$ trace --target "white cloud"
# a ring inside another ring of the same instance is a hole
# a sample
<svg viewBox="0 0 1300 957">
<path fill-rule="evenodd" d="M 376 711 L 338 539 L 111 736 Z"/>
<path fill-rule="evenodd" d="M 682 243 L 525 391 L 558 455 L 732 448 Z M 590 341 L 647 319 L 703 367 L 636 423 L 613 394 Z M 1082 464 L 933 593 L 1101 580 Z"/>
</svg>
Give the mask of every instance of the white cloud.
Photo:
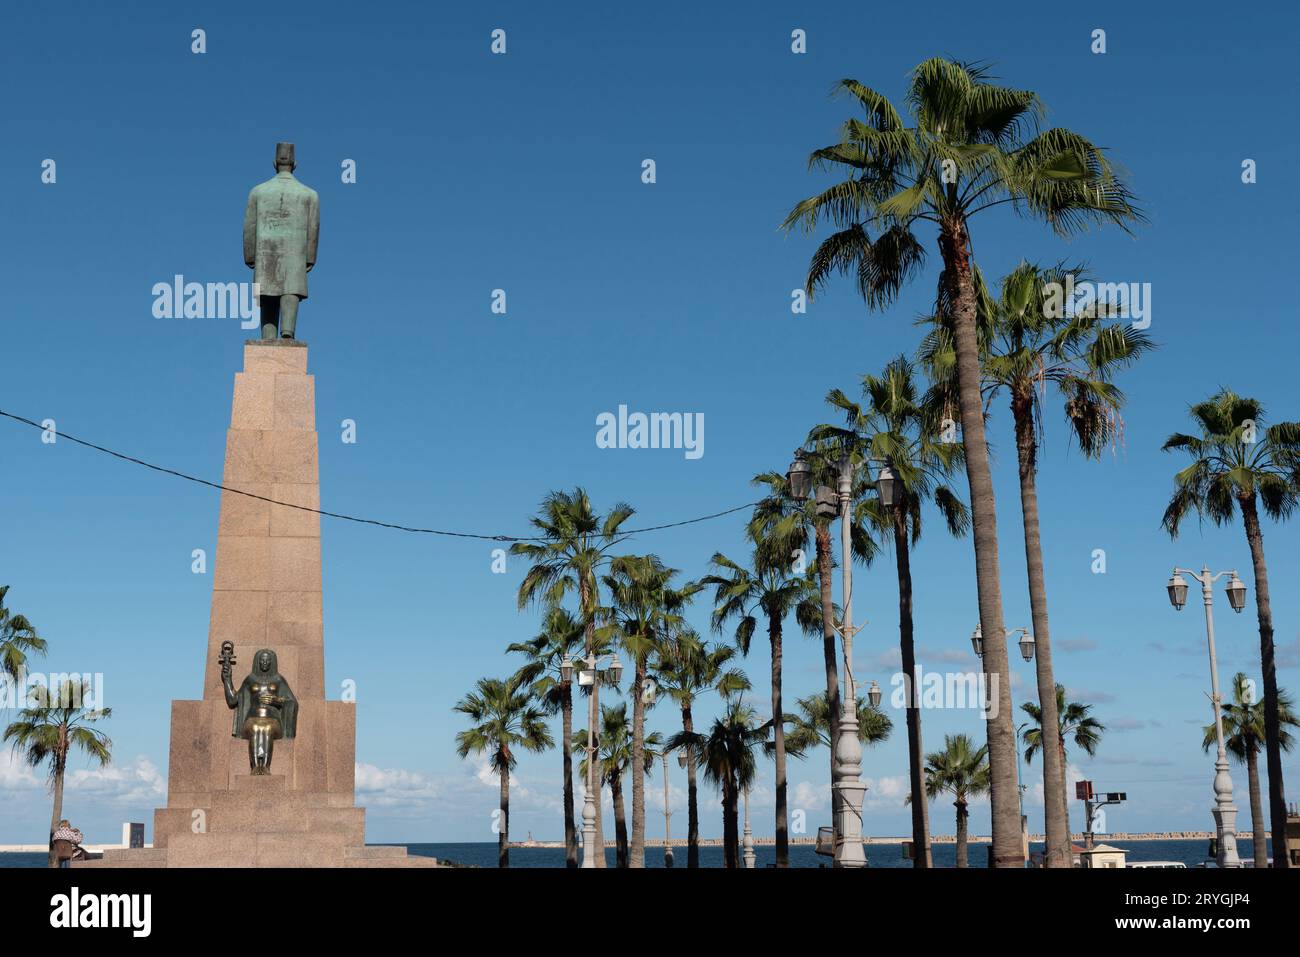
<svg viewBox="0 0 1300 957">
<path fill-rule="evenodd" d="M 372 765 L 358 763 L 355 768 L 355 786 L 358 805 L 397 811 L 404 810 L 426 810 L 443 796 L 445 789 L 436 781 L 425 775 L 400 769 L 382 769 Z"/>
<path fill-rule="evenodd" d="M 32 791 L 45 788 L 45 775 L 37 776 L 37 770 L 17 758 L 9 748 L 0 753 L 0 793 Z"/>
<path fill-rule="evenodd" d="M 829 808 L 830 802 L 830 783 L 815 784 L 807 781 L 800 781 L 795 785 L 790 802 L 792 807 L 808 809 L 816 809 Z"/>
<path fill-rule="evenodd" d="M 901 775 L 876 778 L 863 778 L 868 787 L 863 807 L 901 807 L 909 790 L 909 782 L 906 776 Z"/>
<path fill-rule="evenodd" d="M 165 780 L 151 761 L 143 756 L 137 756 L 131 763 L 112 763 L 106 767 L 73 770 L 68 772 L 65 786 L 68 791 L 75 791 L 98 802 L 135 807 L 161 806 L 165 803 L 166 787 Z"/>
<path fill-rule="evenodd" d="M 115 763 L 105 767 L 76 768 L 75 757 L 69 759 L 73 767 L 65 774 L 65 796 L 74 795 L 101 805 L 118 806 L 157 806 L 163 804 L 166 791 L 164 779 L 152 762 L 144 756 L 137 756 L 132 762 Z M 45 768 L 33 768 L 13 755 L 12 751 L 5 751 L 0 757 L 0 799 L 43 800 L 49 793 L 48 780 Z"/>
</svg>

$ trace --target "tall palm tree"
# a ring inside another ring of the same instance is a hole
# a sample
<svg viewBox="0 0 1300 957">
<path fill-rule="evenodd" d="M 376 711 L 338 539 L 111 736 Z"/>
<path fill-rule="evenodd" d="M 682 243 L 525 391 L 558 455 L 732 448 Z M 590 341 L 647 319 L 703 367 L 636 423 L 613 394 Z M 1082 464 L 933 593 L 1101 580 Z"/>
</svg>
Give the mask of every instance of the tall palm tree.
<svg viewBox="0 0 1300 957">
<path fill-rule="evenodd" d="M 705 737 L 694 730 L 693 705 L 701 694 L 712 691 L 727 699 L 750 690 L 750 683 L 742 670 L 728 666 L 738 650 L 726 645 L 709 646 L 692 631 L 682 628 L 657 648 L 653 671 L 660 687 L 681 709 L 682 730 L 672 735 L 666 743 L 667 750 L 679 751 L 685 755 L 688 781 L 688 868 L 699 868 L 699 822 L 696 772 L 699 758 L 704 752 Z"/>
<path fill-rule="evenodd" d="M 1262 806 L 1258 766 L 1258 754 L 1265 735 L 1263 708 L 1254 696 L 1252 683 L 1243 672 L 1237 672 L 1232 681 L 1233 703 L 1221 705 L 1225 749 L 1247 767 L 1252 824 L 1253 859 L 1256 868 L 1268 868 L 1267 831 Z M 1293 711 L 1293 702 L 1285 690 L 1279 689 L 1279 705 L 1280 747 L 1288 753 L 1295 742 L 1289 728 L 1300 727 L 1300 723 Z M 1205 727 L 1203 747 L 1207 752 L 1217 745 L 1217 726 L 1212 723 Z"/>
<path fill-rule="evenodd" d="M 625 704 L 621 703 L 615 706 L 602 706 L 602 725 L 597 738 L 597 776 L 610 786 L 616 826 L 616 866 L 620 868 L 635 866 L 631 862 L 623 792 L 623 782 L 626 774 L 632 769 L 634 749 Z M 654 760 L 658 759 L 662 737 L 657 731 L 645 736 L 641 745 L 643 757 L 642 776 L 649 777 L 652 773 Z M 586 742 L 586 728 L 575 733 L 575 737 L 581 744 Z M 580 773 L 587 774 L 586 758 L 580 764 Z"/>
<path fill-rule="evenodd" d="M 766 494 L 755 507 L 747 532 L 749 539 L 777 543 L 773 547 L 793 558 L 798 554 L 806 554 L 810 534 L 814 542 L 821 614 L 821 630 L 827 698 L 830 702 L 831 740 L 837 739 L 841 707 L 836 640 L 840 610 L 833 601 L 833 554 L 831 540 L 831 523 L 839 511 L 833 500 L 838 481 L 833 448 L 824 448 L 818 443 L 812 443 L 812 452 L 808 457 L 811 483 L 820 490 L 824 487 L 833 492 L 824 503 L 815 496 L 802 503 L 793 498 L 787 476 L 776 472 L 760 473 L 751 483 L 767 489 Z M 869 531 L 853 512 L 850 542 L 854 557 L 864 565 L 871 565 L 877 546 Z M 853 500 L 860 500 L 868 485 L 865 477 L 857 476 L 853 484 Z M 839 796 L 832 790 L 832 821 L 837 825 L 836 803 Z M 833 747 L 829 754 L 831 778 L 834 779 L 836 759 Z"/>
<path fill-rule="evenodd" d="M 981 626 L 985 638 L 984 671 L 1000 695 L 996 717 L 988 722 L 994 862 L 999 866 L 1022 866 L 1016 778 L 1016 747 L 1001 596 L 995 503 L 983 417 L 971 219 L 985 210 L 1007 205 L 1051 224 L 1059 233 L 1070 233 L 1093 222 L 1113 222 L 1124 227 L 1141 217 L 1125 184 L 1116 176 L 1102 150 L 1077 133 L 1059 128 L 1037 131 L 1043 105 L 1035 93 L 996 85 L 984 67 L 933 57 L 914 68 L 907 96 L 913 125 L 909 126 L 885 96 L 849 78 L 838 86 L 858 101 L 866 116 L 847 120 L 839 142 L 810 154 L 810 167 L 843 171 L 849 178 L 795 205 L 782 225 L 812 230 L 824 220 L 836 230 L 813 253 L 805 284 L 810 297 L 836 273 L 853 274 L 867 306 L 875 310 L 889 305 L 923 264 L 924 248 L 913 230 L 923 223 L 934 223 L 943 269 L 940 278 L 940 310 L 953 335 L 965 466 L 969 485 Z"/>
<path fill-rule="evenodd" d="M 1055 724 L 1055 685 L 1037 493 L 1037 453 L 1043 433 L 1045 391 L 1049 383 L 1059 391 L 1075 445 L 1089 458 L 1097 458 L 1122 435 L 1121 411 L 1126 397 L 1112 380 L 1154 346 L 1148 335 L 1125 322 L 1107 321 L 1113 310 L 1100 302 L 1077 309 L 1063 307 L 1062 292 L 1071 282 L 1091 279 L 1081 267 L 1045 267 L 1023 262 L 1002 280 L 997 296 L 989 295 L 977 270 L 984 401 L 989 404 L 999 392 L 1006 392 L 1014 427 L 1039 702 L 1047 725 Z M 1070 867 L 1067 788 L 1064 768 L 1052 751 L 1044 754 L 1045 865 L 1049 867 Z M 930 402 L 948 409 L 956 406 L 955 352 L 949 330 L 936 320 L 920 351 L 935 381 Z"/>
<path fill-rule="evenodd" d="M 820 593 L 811 576 L 792 572 L 782 539 L 759 539 L 754 545 L 752 568 L 741 566 L 721 553 L 715 553 L 710 563 L 715 572 L 701 579 L 702 584 L 715 586 L 712 626 L 718 631 L 731 619 L 738 621 L 733 638 L 743 654 L 747 654 L 760 615 L 765 619 L 771 652 L 771 698 L 773 715 L 785 715 L 782 705 L 783 626 L 786 616 L 793 614 L 804 630 L 821 629 Z M 788 867 L 788 809 L 784 721 L 771 721 L 775 770 L 775 854 L 777 868 Z"/>
<path fill-rule="evenodd" d="M 741 794 L 753 784 L 756 765 L 753 749 L 762 746 L 767 737 L 770 722 L 760 723 L 754 711 L 736 698 L 726 700 L 723 714 L 716 718 L 702 746 L 704 779 L 720 789 L 724 824 L 724 867 L 733 869 L 740 867 L 738 800 Z"/>
<path fill-rule="evenodd" d="M 532 563 L 518 590 L 518 608 L 540 601 L 548 606 L 560 604 L 565 596 L 576 593 L 586 636 L 586 655 L 595 655 L 595 620 L 600 601 L 598 576 L 612 559 L 611 550 L 621 541 L 620 528 L 635 510 L 625 503 L 617 503 L 606 516 L 594 512 L 587 492 L 579 487 L 570 492 L 553 491 L 544 498 L 538 515 L 529 520 L 539 533 L 537 540 L 513 542 L 510 553 L 525 557 Z M 595 866 L 604 868 L 603 835 L 599 789 L 589 784 L 587 788 L 595 793 L 596 831 L 600 850 L 595 856 Z M 588 727 L 594 724 L 599 685 L 591 685 Z"/>
<path fill-rule="evenodd" d="M 27 661 L 28 654 L 45 654 L 47 647 L 45 640 L 40 638 L 31 622 L 24 615 L 11 612 L 5 605 L 5 599 L 10 586 L 4 584 L 0 589 L 0 676 L 7 676 L 16 682 Z"/>
<path fill-rule="evenodd" d="M 500 784 L 500 817 L 498 837 L 498 867 L 509 867 L 509 776 L 517 762 L 516 748 L 539 753 L 554 745 L 545 721 L 545 710 L 537 705 L 521 681 L 483 678 L 478 681 L 475 691 L 467 694 L 452 709 L 467 716 L 473 724 L 470 728 L 456 733 L 457 753 L 463 759 L 471 753 L 488 755 L 491 768 L 498 773 Z"/>
<path fill-rule="evenodd" d="M 944 750 L 931 753 L 926 757 L 926 794 L 931 799 L 945 792 L 953 794 L 956 811 L 956 867 L 968 868 L 968 798 L 990 792 L 991 783 L 987 744 L 977 748 L 966 734 L 945 735 Z"/>
<path fill-rule="evenodd" d="M 1066 702 L 1066 688 L 1059 683 L 1055 685 L 1054 702 L 1058 729 L 1056 750 L 1063 777 L 1068 770 L 1067 742 L 1072 740 L 1075 745 L 1090 756 L 1094 756 L 1106 727 L 1091 715 L 1092 705 L 1076 701 Z M 1039 704 L 1028 702 L 1021 704 L 1021 710 L 1032 718 L 1033 724 L 1025 728 L 1022 735 L 1026 765 L 1030 763 L 1035 754 L 1042 752 L 1045 760 L 1049 749 L 1044 748 L 1043 729 L 1053 726 L 1046 722 L 1043 710 Z M 1068 804 L 1066 805 L 1064 822 L 1068 841 L 1070 833 Z"/>
<path fill-rule="evenodd" d="M 650 658 L 657 645 L 683 623 L 679 613 L 701 586 L 692 583 L 683 589 L 674 589 L 670 583 L 678 570 L 666 567 L 656 555 L 615 557 L 604 580 L 610 596 L 610 606 L 606 614 L 613 632 L 632 660 L 634 676 L 631 692 L 633 707 L 631 747 L 632 786 L 632 833 L 628 862 L 631 868 L 644 868 L 646 756 L 644 752 L 645 732 L 645 712 L 652 690 L 647 682 Z"/>
<path fill-rule="evenodd" d="M 922 403 L 912 364 L 902 355 L 889 363 L 881 374 L 862 377 L 863 403 L 855 402 L 839 389 L 830 391 L 826 400 L 846 415 L 848 427 L 818 426 L 810 435 L 810 441 L 830 441 L 860 458 L 887 461 L 896 479 L 894 502 L 887 509 L 877 497 L 864 497 L 857 508 L 894 546 L 899 596 L 899 622 L 901 664 L 908 690 L 906 712 L 915 868 L 932 867 L 927 801 L 922 800 L 924 754 L 914 641 L 913 596 L 910 553 L 921 537 L 923 504 L 930 500 L 938 509 L 952 535 L 963 536 L 970 525 L 967 508 L 947 484 L 961 462 L 961 445 L 941 442 L 938 417 Z"/>
<path fill-rule="evenodd" d="M 578 846 L 574 812 L 573 767 L 573 711 L 572 682 L 563 680 L 561 668 L 565 660 L 582 654 L 585 629 L 583 623 L 561 606 L 552 606 L 544 615 L 542 632 L 530 641 L 508 645 L 507 651 L 525 654 L 529 660 L 515 674 L 515 680 L 521 685 L 529 685 L 531 693 L 540 703 L 547 714 L 553 715 L 558 712 L 562 715 L 563 787 L 564 826 L 567 868 L 578 868 Z"/>
<path fill-rule="evenodd" d="M 1164 514 L 1163 527 L 1176 539 L 1181 521 L 1193 510 L 1220 525 L 1229 522 L 1239 509 L 1251 553 L 1254 576 L 1264 694 L 1265 744 L 1269 786 L 1271 830 L 1275 843 L 1286 833 L 1286 807 L 1280 745 L 1281 729 L 1272 616 L 1267 568 L 1258 505 L 1270 518 L 1281 522 L 1294 512 L 1300 487 L 1300 422 L 1283 422 L 1264 428 L 1265 413 L 1261 403 L 1223 388 L 1208 400 L 1190 407 L 1201 435 L 1173 434 L 1163 445 L 1165 451 L 1181 449 L 1190 455 L 1193 463 L 1175 475 L 1175 492 Z M 1290 863 L 1286 854 L 1275 854 L 1274 868 L 1288 868 Z"/>
<path fill-rule="evenodd" d="M 832 721 L 833 715 L 826 694 L 821 691 L 796 701 L 798 712 L 788 717 L 787 723 L 791 726 L 786 738 L 787 753 L 802 758 L 811 749 L 821 746 L 834 748 Z M 887 740 L 893 729 L 892 722 L 887 714 L 861 697 L 857 700 L 858 738 L 865 745 L 877 744 Z"/>
<path fill-rule="evenodd" d="M 65 681 L 53 688 L 36 687 L 32 691 L 31 706 L 20 710 L 15 721 L 6 727 L 2 740 L 11 743 L 13 753 L 32 768 L 47 763 L 53 799 L 48 858 L 48 867 L 57 867 L 53 843 L 55 831 L 62 816 L 65 774 L 70 751 L 79 750 L 102 767 L 110 764 L 112 743 L 104 732 L 89 725 L 111 716 L 111 708 L 88 709 L 84 707 L 93 692 L 89 682 Z"/>
</svg>

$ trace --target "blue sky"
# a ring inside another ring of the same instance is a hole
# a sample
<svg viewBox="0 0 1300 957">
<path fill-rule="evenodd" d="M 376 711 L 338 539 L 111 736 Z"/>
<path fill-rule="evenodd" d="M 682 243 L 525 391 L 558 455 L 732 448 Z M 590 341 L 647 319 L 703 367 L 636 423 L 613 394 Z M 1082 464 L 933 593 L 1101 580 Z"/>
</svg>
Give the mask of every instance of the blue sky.
<svg viewBox="0 0 1300 957">
<path fill-rule="evenodd" d="M 0 272 L 4 370 L 0 407 L 169 467 L 218 480 L 243 332 L 233 320 L 155 320 L 151 287 L 180 273 L 195 281 L 247 281 L 238 235 L 247 189 L 270 176 L 275 141 L 296 142 L 299 178 L 321 194 L 321 253 L 298 324 L 316 376 L 323 507 L 385 520 L 465 531 L 519 534 L 547 490 L 585 485 L 599 508 L 626 499 L 642 525 L 675 521 L 751 502 L 750 476 L 785 464 L 808 427 L 829 417 L 822 396 L 912 349 L 938 273 L 932 235 L 928 270 L 886 314 L 869 314 L 847 284 L 836 284 L 801 317 L 788 308 L 817 238 L 777 231 L 788 208 L 829 181 L 805 170 L 809 150 L 832 142 L 851 106 L 827 95 L 834 80 L 850 75 L 900 100 L 910 67 L 932 54 L 988 61 L 1007 83 L 1037 90 L 1055 122 L 1089 135 L 1125 167 L 1151 221 L 1132 237 L 1107 229 L 1064 242 L 1039 225 L 996 210 L 973 225 L 976 259 L 997 278 L 1022 259 L 1084 261 L 1105 280 L 1151 283 L 1156 353 L 1127 375 L 1124 445 L 1098 463 L 1081 460 L 1053 412 L 1040 466 L 1041 511 L 1058 676 L 1112 728 L 1083 774 L 1131 799 L 1109 817 L 1111 830 L 1210 828 L 1212 762 L 1198 745 L 1209 711 L 1200 609 L 1172 612 L 1163 589 L 1172 564 L 1250 569 L 1242 529 L 1195 526 L 1173 545 L 1157 526 L 1179 461 L 1158 451 L 1166 434 L 1186 427 L 1185 407 L 1225 384 L 1263 400 L 1275 420 L 1300 417 L 1294 402 L 1294 129 L 1282 10 L 1186 6 L 1170 19 L 1125 3 L 1073 9 L 942 4 L 925 11 L 836 2 L 810 12 L 779 4 L 550 8 L 527 5 L 120 4 L 9 5 L 0 50 L 10 100 L 0 167 Z M 116 761 L 109 773 L 77 772 L 65 809 L 101 841 L 163 803 L 170 699 L 199 695 L 212 577 L 190 573 L 191 550 L 215 553 L 218 495 L 0 421 L 0 582 L 51 643 L 48 670 L 104 672 Z M 522 562 L 492 575 L 490 543 L 415 536 L 325 520 L 323 530 L 328 686 L 358 682 L 359 802 L 369 807 L 369 840 L 490 840 L 496 785 L 453 753 L 454 703 L 479 677 L 512 671 L 504 646 L 535 634 L 537 615 L 514 610 Z M 920 662 L 936 670 L 976 669 L 968 638 L 976 618 L 971 544 L 944 538 L 934 523 L 913 559 Z M 594 418 L 618 408 L 704 413 L 706 452 L 597 449 Z M 1029 623 L 1009 415 L 995 406 L 992 423 L 1007 625 Z M 897 666 L 897 594 L 890 561 L 858 577 L 859 673 L 886 682 Z M 1300 686 L 1295 529 L 1266 525 L 1282 685 Z M 741 515 L 636 538 L 692 578 L 715 550 L 743 555 Z M 560 837 L 558 751 L 520 762 L 512 829 Z M 869 833 L 905 833 L 903 725 L 890 742 L 868 752 Z M 0 841 L 40 840 L 49 807 L 40 785 L 2 760 Z M 1221 671 L 1259 670 L 1254 611 L 1235 617 L 1219 602 Z M 825 754 L 791 766 L 791 807 L 806 808 L 810 829 L 828 821 Z M 821 647 L 792 633 L 787 643 L 787 699 L 817 690 Z M 974 712 L 927 711 L 926 746 L 957 730 L 983 735 Z M 772 832 L 770 772 L 753 802 L 756 833 Z M 661 833 L 661 781 L 649 788 L 650 835 Z M 761 640 L 745 666 L 760 688 L 768 665 Z M 715 798 L 704 791 L 703 831 L 721 833 Z M 1032 669 L 1015 662 L 1017 703 L 1031 695 Z M 1234 767 L 1242 828 L 1248 827 L 1244 772 Z M 659 707 L 649 727 L 671 732 L 677 715 Z M 951 831 L 950 807 L 933 807 L 935 832 Z M 494 28 L 507 30 L 507 54 L 489 53 Z M 507 291 L 507 315 L 490 312 L 492 289 Z M 357 421 L 357 444 L 339 441 L 341 420 Z M 1107 53 L 1089 52 L 1093 29 L 1107 30 Z M 207 53 L 190 53 L 192 29 L 207 31 Z M 807 30 L 807 53 L 790 52 L 793 29 Z M 1258 183 L 1240 182 L 1245 158 L 1258 162 Z M 343 160 L 356 160 L 357 183 L 339 181 Z M 40 182 L 45 158 L 57 161 L 57 183 Z M 1106 575 L 1090 572 L 1096 548 L 1106 550 Z M 656 161 L 657 183 L 640 181 L 645 158 Z M 1041 828 L 1041 802 L 1030 794 L 1031 827 Z M 674 805 L 686 786 L 674 767 Z M 707 628 L 704 602 L 690 616 Z"/>
</svg>

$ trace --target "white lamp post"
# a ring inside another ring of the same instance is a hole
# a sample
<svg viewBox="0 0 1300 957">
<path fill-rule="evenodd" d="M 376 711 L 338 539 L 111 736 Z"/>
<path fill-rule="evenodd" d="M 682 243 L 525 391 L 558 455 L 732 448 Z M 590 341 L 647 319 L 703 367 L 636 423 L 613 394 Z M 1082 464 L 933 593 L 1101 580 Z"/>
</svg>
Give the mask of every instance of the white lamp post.
<svg viewBox="0 0 1300 957">
<path fill-rule="evenodd" d="M 668 754 L 666 750 L 661 754 L 663 766 L 664 786 L 665 846 L 664 850 L 665 868 L 672 868 L 674 864 L 674 856 L 671 843 L 670 822 L 671 813 L 669 801 Z"/>
<path fill-rule="evenodd" d="M 1233 787 L 1225 750 L 1212 609 L 1212 584 L 1225 574 L 1230 576 L 1226 591 L 1230 604 L 1234 611 L 1240 613 L 1245 605 L 1246 587 L 1235 570 L 1212 575 L 1207 565 L 1200 573 L 1176 567 L 1166 587 L 1172 605 L 1178 610 L 1182 609 L 1187 600 L 1188 584 L 1181 576 L 1186 573 L 1201 584 L 1205 614 L 1217 747 L 1214 782 L 1215 804 L 1212 811 L 1216 823 L 1217 841 L 1217 862 L 1221 868 L 1237 868 L 1242 866 L 1236 847 L 1236 809 L 1232 802 Z"/>
<path fill-rule="evenodd" d="M 838 629 L 842 639 L 844 662 L 844 683 L 835 752 L 833 791 L 836 796 L 835 867 L 860 868 L 867 864 L 862 841 L 862 810 L 866 787 L 860 780 L 862 752 L 858 731 L 855 685 L 852 670 L 852 643 L 856 630 L 852 624 L 852 569 L 851 520 L 853 481 L 859 463 L 846 453 L 838 462 L 838 494 L 841 531 L 841 557 L 843 604 L 842 621 Z M 791 496 L 797 501 L 806 501 L 810 491 L 811 472 L 802 450 L 797 450 L 788 474 Z M 875 482 L 882 506 L 893 506 L 899 483 L 887 462 L 882 462 Z"/>
<path fill-rule="evenodd" d="M 747 786 L 743 791 L 744 801 L 744 819 L 742 849 L 743 864 L 746 869 L 754 869 L 756 864 L 756 855 L 749 817 L 749 807 L 748 802 L 749 790 Z"/>
<path fill-rule="evenodd" d="M 1027 786 L 1023 782 L 1020 769 L 1019 748 L 1017 746 L 1016 770 L 1020 812 L 1022 855 L 1027 857 L 1029 844 L 1027 817 L 1024 811 L 1023 797 Z M 1018 644 L 1023 658 L 1027 663 L 1033 659 L 1035 650 L 1035 641 L 1031 632 L 1026 628 L 1004 629 L 1008 643 L 1016 633 L 1022 636 Z M 971 639 L 975 654 L 980 658 L 983 654 L 983 645 L 982 626 L 978 622 Z M 1021 725 L 1016 731 L 1016 738 L 1020 739 Z"/>
<path fill-rule="evenodd" d="M 599 674 L 602 669 L 608 671 L 616 685 L 620 680 L 622 668 L 621 661 L 614 655 L 597 656 L 591 655 L 579 661 L 582 666 L 578 671 L 578 686 L 590 688 L 586 753 L 588 767 L 582 816 L 583 824 L 583 853 L 582 868 L 596 868 L 596 853 L 604 854 L 603 842 L 598 842 L 596 831 L 596 802 L 599 792 L 596 785 L 596 726 L 598 711 L 598 700 Z M 574 661 L 566 655 L 561 665 L 562 680 L 570 682 L 574 669 Z"/>
</svg>

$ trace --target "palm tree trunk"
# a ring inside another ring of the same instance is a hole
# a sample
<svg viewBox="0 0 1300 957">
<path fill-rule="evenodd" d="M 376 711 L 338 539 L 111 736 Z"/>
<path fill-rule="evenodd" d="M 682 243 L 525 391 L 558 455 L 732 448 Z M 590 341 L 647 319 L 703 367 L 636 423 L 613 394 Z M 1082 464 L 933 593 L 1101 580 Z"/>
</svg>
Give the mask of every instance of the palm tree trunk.
<svg viewBox="0 0 1300 957">
<path fill-rule="evenodd" d="M 1247 751 L 1248 786 L 1252 825 L 1253 860 L 1257 869 L 1268 868 L 1267 834 L 1262 806 L 1258 764 L 1258 746 L 1250 745 Z"/>
<path fill-rule="evenodd" d="M 788 846 L 788 820 L 786 762 L 782 694 L 782 628 L 780 615 L 769 614 L 769 636 L 771 644 L 772 706 L 775 776 L 775 855 L 777 868 L 787 868 L 789 863 Z"/>
<path fill-rule="evenodd" d="M 508 823 L 509 807 L 509 755 L 508 746 L 503 744 L 500 748 L 499 758 L 500 762 L 500 824 L 498 838 L 498 868 L 509 868 L 509 827 Z"/>
<path fill-rule="evenodd" d="M 739 844 L 738 813 L 736 805 L 736 787 L 729 782 L 724 783 L 723 794 L 724 840 L 724 867 L 731 869 L 739 869 Z"/>
<path fill-rule="evenodd" d="M 616 774 L 611 776 L 610 782 L 616 830 L 616 867 L 621 868 L 628 868 L 628 836 L 621 780 L 621 776 Z"/>
<path fill-rule="evenodd" d="M 894 508 L 894 538 L 899 595 L 900 651 L 908 698 L 906 708 L 912 822 L 913 866 L 918 869 L 932 868 L 927 800 L 924 778 L 924 758 L 919 701 L 919 689 L 915 688 L 916 668 L 913 627 L 912 584 L 905 504 L 901 500 Z"/>
<path fill-rule="evenodd" d="M 66 756 L 57 753 L 51 757 L 55 763 L 54 774 L 53 812 L 52 813 L 48 851 L 48 866 L 53 869 L 58 867 L 53 844 L 53 836 L 62 818 L 62 808 L 64 788 L 64 773 L 66 765 Z"/>
<path fill-rule="evenodd" d="M 1059 727 L 1056 686 L 1052 662 L 1044 566 L 1042 554 L 1036 484 L 1036 441 L 1032 392 L 1013 393 L 1012 404 L 1018 456 L 1020 493 L 1032 623 L 1035 642 L 1036 677 L 1042 728 Z M 1044 811 L 1046 838 L 1044 861 L 1046 867 L 1069 867 L 1068 835 L 1065 830 L 1067 797 L 1063 769 L 1055 749 L 1043 748 Z"/>
<path fill-rule="evenodd" d="M 956 868 L 968 868 L 968 814 L 966 802 L 960 798 L 955 802 L 956 812 Z"/>
<path fill-rule="evenodd" d="M 577 834 L 574 815 L 573 763 L 572 738 L 572 686 L 567 682 L 562 691 L 561 701 L 563 734 L 562 741 L 564 776 L 563 798 L 564 802 L 564 819 L 566 858 L 566 868 L 575 868 L 579 867 Z"/>
<path fill-rule="evenodd" d="M 699 868 L 699 831 L 698 796 L 693 748 L 688 746 L 687 751 L 688 801 L 688 853 L 687 868 Z M 682 705 L 682 719 L 683 731 L 688 735 L 693 734 L 693 717 L 690 705 Z"/>
<path fill-rule="evenodd" d="M 830 781 L 835 781 L 835 743 L 838 739 L 839 716 L 841 708 L 838 675 L 836 636 L 834 627 L 833 586 L 833 567 L 831 537 L 828 523 L 819 521 L 815 527 L 816 550 L 823 629 L 823 649 L 830 728 Z M 833 831 L 838 825 L 838 793 L 833 787 L 831 793 Z"/>
<path fill-rule="evenodd" d="M 1261 651 L 1261 667 L 1264 685 L 1265 743 L 1269 790 L 1270 813 L 1274 868 L 1289 868 L 1289 861 L 1285 835 L 1287 815 L 1281 759 L 1279 702 L 1275 660 L 1274 637 L 1266 560 L 1254 493 L 1239 500 L 1252 559 Z"/>
<path fill-rule="evenodd" d="M 633 719 L 632 757 L 631 762 L 632 778 L 632 830 L 627 867 L 640 869 L 644 868 L 645 814 L 644 705 L 642 699 L 647 671 L 646 659 L 642 657 L 635 661 L 635 675 L 632 689 Z"/>
<path fill-rule="evenodd" d="M 1020 816 L 1016 786 L 1016 748 L 1001 595 L 995 500 L 984 427 L 975 294 L 969 238 L 964 220 L 958 217 L 941 223 L 939 243 L 944 265 L 943 279 L 952 309 L 951 322 L 955 350 L 965 466 L 969 485 L 980 622 L 984 641 L 983 668 L 991 701 L 987 722 L 993 863 L 999 867 L 1022 867 Z"/>
<path fill-rule="evenodd" d="M 1068 779 L 1068 764 L 1063 736 L 1058 736 L 1058 742 L 1060 754 L 1061 780 L 1061 790 L 1067 793 L 1067 798 L 1064 808 L 1064 820 L 1066 840 L 1066 867 L 1073 867 L 1074 854 L 1070 847 L 1073 838 L 1071 828 L 1068 795 L 1066 788 L 1066 783 Z"/>
</svg>

